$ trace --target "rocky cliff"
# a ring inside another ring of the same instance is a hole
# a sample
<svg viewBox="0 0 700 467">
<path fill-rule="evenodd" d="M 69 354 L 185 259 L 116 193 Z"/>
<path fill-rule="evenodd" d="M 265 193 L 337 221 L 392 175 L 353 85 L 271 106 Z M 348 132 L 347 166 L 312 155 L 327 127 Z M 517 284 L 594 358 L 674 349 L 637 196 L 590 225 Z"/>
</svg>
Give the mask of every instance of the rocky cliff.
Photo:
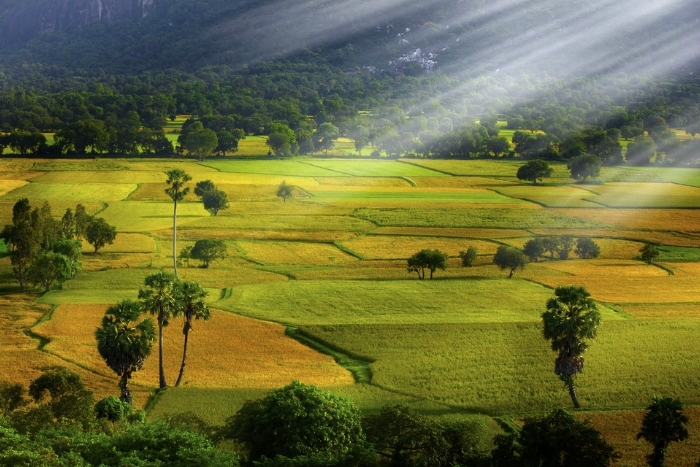
<svg viewBox="0 0 700 467">
<path fill-rule="evenodd" d="M 80 27 L 95 21 L 109 21 L 128 18 L 134 19 L 143 18 L 154 8 L 156 0 L 39 0 L 31 2 L 6 2 L 3 6 L 0 2 L 0 13 L 3 19 L 0 36 L 0 41 L 4 46 L 28 40 L 37 35 L 61 30 L 71 27 Z"/>
</svg>

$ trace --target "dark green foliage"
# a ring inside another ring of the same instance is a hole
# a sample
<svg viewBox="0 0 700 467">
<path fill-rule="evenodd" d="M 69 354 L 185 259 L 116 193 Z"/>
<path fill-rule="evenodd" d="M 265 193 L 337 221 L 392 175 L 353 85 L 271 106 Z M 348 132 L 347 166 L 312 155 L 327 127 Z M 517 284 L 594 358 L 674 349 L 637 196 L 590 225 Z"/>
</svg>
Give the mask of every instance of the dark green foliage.
<svg viewBox="0 0 700 467">
<path fill-rule="evenodd" d="M 584 287 L 573 286 L 560 286 L 555 289 L 555 296 L 547 301 L 546 307 L 547 311 L 542 314 L 543 326 L 543 337 L 551 342 L 551 349 L 558 353 L 555 362 L 555 372 L 568 388 L 575 407 L 580 408 L 575 391 L 574 382 L 575 375 L 583 371 L 584 363 L 583 353 L 588 349 L 588 341 L 596 337 L 597 329 L 601 322 L 601 318 L 596 305 Z"/>
<path fill-rule="evenodd" d="M 571 160 L 567 166 L 571 173 L 571 177 L 582 182 L 588 179 L 593 179 L 599 175 L 601 166 L 601 161 L 599 157 L 592 154 L 584 154 Z"/>
<path fill-rule="evenodd" d="M 227 257 L 227 247 L 224 241 L 220 240 L 198 240 L 192 248 L 192 249 L 189 253 L 189 258 L 203 261 L 202 268 L 208 268 L 211 261 L 218 259 L 222 259 Z"/>
<path fill-rule="evenodd" d="M 337 396 L 313 386 L 294 381 L 289 385 L 274 391 L 264 398 L 246 402 L 239 412 L 227 420 L 221 436 L 233 439 L 244 445 L 250 460 L 258 460 L 263 456 L 270 458 L 280 455 L 291 458 L 302 456 L 323 455 L 342 456 L 349 452 L 355 445 L 364 441 L 358 409 L 345 398 Z"/>
<path fill-rule="evenodd" d="M 82 265 L 80 261 L 82 254 L 81 250 L 82 246 L 81 242 L 77 240 L 66 239 L 57 241 L 53 245 L 53 251 L 64 256 L 68 259 L 70 267 L 70 276 L 74 277 L 77 272 L 81 269 Z"/>
<path fill-rule="evenodd" d="M 466 251 L 460 251 L 459 256 L 462 261 L 462 266 L 467 267 L 472 267 L 474 262 L 477 257 L 477 249 L 471 245 Z"/>
<path fill-rule="evenodd" d="M 218 214 L 219 210 L 226 209 L 229 207 L 227 194 L 224 191 L 218 190 L 207 191 L 202 197 L 204 208 L 216 216 Z"/>
<path fill-rule="evenodd" d="M 492 467 L 608 467 L 619 458 L 613 447 L 607 443 L 589 422 L 581 422 L 562 409 L 557 409 L 547 416 L 526 418 L 522 430 L 513 434 L 496 436 L 495 441 L 496 446 L 492 454 Z"/>
<path fill-rule="evenodd" d="M 98 351 L 107 364 L 120 378 L 119 385 L 121 392 L 121 400 L 126 403 L 131 404 L 132 400 L 128 385 L 134 371 L 142 369 L 144 362 L 151 353 L 155 334 L 153 323 L 149 317 L 139 322 L 143 308 L 141 303 L 129 300 L 125 300 L 107 309 L 100 328 L 96 330 L 95 335 Z"/>
<path fill-rule="evenodd" d="M 574 237 L 570 235 L 563 235 L 558 237 L 558 241 L 557 252 L 559 259 L 564 260 L 568 259 L 570 253 L 574 246 Z"/>
<path fill-rule="evenodd" d="M 214 183 L 210 180 L 205 180 L 203 181 L 197 182 L 194 190 L 194 194 L 199 197 L 203 197 L 206 192 L 212 191 L 217 189 Z"/>
<path fill-rule="evenodd" d="M 20 291 L 25 291 L 28 281 L 28 273 L 31 263 L 39 251 L 39 245 L 33 232 L 31 214 L 31 208 L 27 198 L 22 198 L 13 205 L 13 211 L 12 224 L 5 226 L 0 236 L 8 246 L 14 271 L 18 279 L 20 286 Z"/>
<path fill-rule="evenodd" d="M 413 255 L 407 260 L 408 272 L 416 272 L 420 280 L 424 279 L 426 270 L 430 270 L 430 279 L 432 279 L 434 273 L 437 269 L 444 270 L 447 268 L 447 263 L 448 255 L 445 253 L 438 250 L 423 249 Z"/>
<path fill-rule="evenodd" d="M 30 267 L 28 272 L 28 276 L 31 282 L 37 285 L 41 285 L 47 293 L 54 283 L 59 284 L 71 278 L 73 274 L 73 269 L 70 261 L 65 255 L 58 253 L 50 252 L 48 253 L 41 253 L 34 261 Z"/>
<path fill-rule="evenodd" d="M 639 165 L 649 165 L 656 152 L 656 143 L 651 137 L 642 135 L 643 136 L 637 136 L 633 141 L 628 144 L 626 158 L 630 164 Z"/>
<path fill-rule="evenodd" d="M 94 254 L 97 254 L 98 250 L 107 244 L 112 244 L 117 234 L 116 227 L 108 224 L 105 219 L 101 218 L 93 217 L 88 221 L 85 231 L 85 238 L 94 248 Z"/>
<path fill-rule="evenodd" d="M 168 325 L 171 319 L 179 315 L 179 308 L 178 308 L 174 290 L 176 278 L 174 275 L 163 271 L 159 271 L 147 276 L 144 282 L 147 288 L 139 290 L 138 297 L 142 304 L 145 312 L 155 316 L 158 328 L 159 362 L 159 387 L 164 389 L 167 385 L 164 373 L 163 360 L 163 328 Z"/>
<path fill-rule="evenodd" d="M 523 253 L 527 256 L 530 261 L 537 262 L 540 256 L 544 254 L 545 250 L 545 244 L 542 238 L 536 238 L 527 241 L 524 246 Z"/>
<path fill-rule="evenodd" d="M 97 419 L 105 419 L 112 422 L 118 422 L 126 420 L 131 412 L 131 407 L 130 403 L 121 401 L 120 399 L 114 396 L 109 396 L 95 403 L 94 411 Z"/>
<path fill-rule="evenodd" d="M 597 258 L 600 254 L 600 247 L 589 237 L 578 237 L 576 247 L 575 254 L 584 259 Z"/>
<path fill-rule="evenodd" d="M 649 264 L 651 264 L 655 258 L 659 256 L 660 253 L 657 247 L 653 244 L 647 243 L 639 250 L 641 259 Z"/>
<path fill-rule="evenodd" d="M 500 270 L 509 270 L 509 278 L 511 278 L 517 269 L 524 269 L 527 263 L 525 255 L 522 251 L 512 247 L 504 245 L 499 246 L 493 259 L 493 263 L 498 266 Z"/>
<path fill-rule="evenodd" d="M 532 181 L 535 186 L 538 181 L 551 176 L 552 170 L 546 162 L 542 160 L 537 159 L 528 161 L 526 164 L 518 168 L 517 177 L 520 180 Z"/>
<path fill-rule="evenodd" d="M 647 464 L 652 467 L 665 467 L 665 455 L 670 443 L 683 441 L 688 438 L 688 432 L 686 428 L 690 418 L 683 414 L 683 405 L 680 400 L 666 397 L 654 397 L 651 405 L 647 407 L 647 412 L 644 417 L 637 439 L 642 438 L 654 446 L 653 452 L 647 456 Z"/>
<path fill-rule="evenodd" d="M 542 245 L 545 252 L 550 252 L 550 259 L 554 259 L 554 255 L 557 251 L 559 246 L 559 237 L 555 236 L 550 236 L 542 239 Z"/>
<path fill-rule="evenodd" d="M 184 146 L 190 153 L 195 155 L 202 161 L 216 149 L 219 143 L 216 133 L 213 130 L 205 128 L 201 128 L 190 132 L 187 135 L 184 142 Z"/>
<path fill-rule="evenodd" d="M 45 407 L 53 418 L 58 421 L 64 420 L 85 421 L 91 417 L 93 400 L 92 393 L 86 389 L 79 375 L 61 367 L 54 367 L 47 370 L 40 376 L 30 383 L 28 392 L 36 404 L 41 404 L 32 410 L 41 412 Z"/>
<path fill-rule="evenodd" d="M 179 386 L 182 380 L 186 363 L 189 334 L 193 328 L 192 324 L 193 320 L 209 320 L 211 315 L 205 300 L 208 294 L 206 290 L 202 288 L 198 282 L 185 281 L 176 283 L 174 291 L 174 296 L 179 309 L 178 314 L 183 316 L 184 320 L 183 332 L 184 338 L 184 345 L 182 362 L 178 378 L 175 386 Z"/>
<path fill-rule="evenodd" d="M 23 386 L 19 384 L 14 384 L 4 381 L 0 381 L 0 414 L 2 417 L 6 417 L 12 412 L 26 405 L 27 401 L 24 396 L 25 390 Z"/>
<path fill-rule="evenodd" d="M 286 183 L 286 181 L 282 181 L 278 188 L 276 195 L 278 197 L 282 198 L 285 203 L 286 199 L 291 197 L 293 193 L 293 186 Z"/>
</svg>

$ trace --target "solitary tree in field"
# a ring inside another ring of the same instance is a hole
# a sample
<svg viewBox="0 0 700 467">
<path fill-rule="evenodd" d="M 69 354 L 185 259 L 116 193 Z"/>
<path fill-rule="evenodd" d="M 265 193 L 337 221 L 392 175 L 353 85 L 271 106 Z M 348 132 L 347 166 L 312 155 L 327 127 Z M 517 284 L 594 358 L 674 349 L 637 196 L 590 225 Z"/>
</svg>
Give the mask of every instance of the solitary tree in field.
<svg viewBox="0 0 700 467">
<path fill-rule="evenodd" d="M 560 286 L 555 289 L 555 297 L 548 300 L 546 306 L 547 311 L 543 312 L 543 337 L 551 342 L 551 349 L 558 353 L 555 363 L 555 372 L 568 388 L 575 408 L 581 408 L 575 392 L 574 380 L 575 375 L 583 371 L 584 363 L 583 353 L 588 349 L 588 341 L 596 337 L 598 327 L 601 321 L 596 305 L 589 297 L 590 295 L 583 286 Z"/>
<path fill-rule="evenodd" d="M 29 269 L 28 274 L 31 281 L 35 284 L 43 286 L 47 293 L 55 282 L 59 284 L 71 278 L 71 265 L 69 259 L 62 254 L 51 252 L 42 252 L 32 264 Z"/>
<path fill-rule="evenodd" d="M 553 171 L 545 161 L 538 159 L 528 161 L 528 162 L 517 169 L 517 179 L 522 180 L 532 181 L 535 186 L 538 180 L 542 180 L 544 178 L 551 177 Z"/>
<path fill-rule="evenodd" d="M 462 261 L 462 266 L 467 267 L 472 267 L 474 262 L 477 257 L 477 251 L 476 247 L 469 246 L 467 251 L 460 251 L 459 256 Z"/>
<path fill-rule="evenodd" d="M 145 284 L 148 288 L 139 290 L 138 296 L 143 304 L 145 311 L 156 317 L 158 327 L 159 365 L 159 380 L 160 388 L 166 387 L 166 382 L 163 365 L 163 328 L 169 324 L 170 319 L 178 315 L 178 311 L 174 294 L 175 279 L 174 275 L 161 271 L 148 275 L 145 279 Z"/>
<path fill-rule="evenodd" d="M 530 240 L 525 243 L 523 251 L 530 261 L 537 262 L 540 256 L 544 254 L 545 248 L 543 239 L 539 238 L 535 238 Z"/>
<path fill-rule="evenodd" d="M 142 310 L 142 305 L 136 301 L 125 300 L 107 309 L 103 318 L 101 327 L 97 328 L 95 335 L 99 352 L 107 364 L 120 378 L 119 387 L 121 391 L 121 400 L 130 404 L 133 402 L 128 384 L 134 371 L 142 369 L 144 362 L 151 353 L 155 334 L 154 326 L 150 317 L 138 323 Z"/>
<path fill-rule="evenodd" d="M 211 213 L 216 216 L 218 214 L 219 210 L 226 209 L 229 207 L 227 194 L 223 191 L 219 190 L 213 190 L 205 193 L 202 198 L 203 205 L 205 209 Z"/>
<path fill-rule="evenodd" d="M 286 181 L 282 181 L 282 182 L 279 186 L 276 194 L 278 198 L 279 197 L 282 198 L 285 203 L 286 199 L 291 197 L 292 195 L 293 186 L 286 183 Z"/>
<path fill-rule="evenodd" d="M 599 157 L 591 154 L 583 154 L 583 155 L 573 158 L 567 166 L 571 173 L 571 177 L 583 183 L 588 178 L 594 178 L 599 175 L 601 167 L 601 161 Z"/>
<path fill-rule="evenodd" d="M 201 287 L 199 283 L 187 281 L 176 284 L 175 293 L 176 302 L 184 319 L 184 325 L 183 329 L 184 339 L 183 356 L 179 375 L 175 386 L 180 386 L 185 368 L 186 362 L 189 333 L 192 329 L 192 321 L 195 319 L 201 319 L 206 320 L 210 319 L 211 315 L 207 305 L 204 300 L 209 293 Z"/>
<path fill-rule="evenodd" d="M 183 200 L 185 196 L 189 193 L 189 187 L 183 186 L 192 178 L 180 169 L 173 169 L 165 173 L 168 177 L 166 182 L 169 186 L 165 191 L 174 202 L 173 227 L 173 243 L 172 248 L 174 271 L 175 277 L 177 280 L 177 267 L 176 244 L 177 233 L 176 232 L 177 206 L 178 202 Z"/>
<path fill-rule="evenodd" d="M 407 260 L 408 266 L 408 272 L 417 272 L 419 280 L 423 280 L 425 276 L 425 270 L 430 270 L 430 279 L 432 279 L 434 272 L 438 269 L 445 270 L 447 267 L 447 263 L 448 255 L 438 250 L 423 249 L 413 255 Z"/>
<path fill-rule="evenodd" d="M 651 244 L 646 244 L 639 250 L 641 259 L 649 264 L 651 264 L 656 257 L 660 254 L 658 249 L 655 245 Z"/>
<path fill-rule="evenodd" d="M 225 243 L 221 240 L 198 240 L 189 252 L 189 258 L 200 260 L 203 262 L 202 268 L 208 268 L 210 262 L 216 259 L 224 259 L 227 255 L 227 248 Z"/>
<path fill-rule="evenodd" d="M 493 263 L 497 265 L 500 270 L 509 270 L 509 274 L 508 278 L 511 278 L 517 269 L 524 269 L 527 263 L 526 258 L 523 252 L 513 247 L 503 245 L 498 247 L 497 251 L 493 259 Z"/>
<path fill-rule="evenodd" d="M 577 245 L 575 251 L 576 254 L 583 259 L 596 258 L 599 256 L 601 251 L 599 246 L 589 237 L 579 237 L 577 241 Z"/>
<path fill-rule="evenodd" d="M 112 244 L 117 235 L 116 228 L 110 225 L 102 218 L 91 217 L 87 224 L 84 235 L 86 239 L 94 248 L 94 254 L 97 254 L 98 250 L 107 244 Z"/>
<path fill-rule="evenodd" d="M 637 436 L 637 439 L 643 438 L 654 446 L 653 452 L 647 456 L 647 464 L 652 467 L 666 467 L 665 459 L 666 451 L 670 443 L 684 440 L 688 438 L 688 432 L 685 425 L 689 422 L 689 418 L 683 414 L 683 405 L 679 399 L 654 397 L 651 405 L 647 408 L 648 412 L 644 416 L 641 429 Z"/>
</svg>

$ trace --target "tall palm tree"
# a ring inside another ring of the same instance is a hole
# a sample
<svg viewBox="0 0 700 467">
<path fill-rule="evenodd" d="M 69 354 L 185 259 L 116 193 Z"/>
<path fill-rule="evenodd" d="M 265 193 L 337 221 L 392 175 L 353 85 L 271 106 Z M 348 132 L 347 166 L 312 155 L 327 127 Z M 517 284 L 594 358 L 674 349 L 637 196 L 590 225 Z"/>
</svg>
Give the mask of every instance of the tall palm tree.
<svg viewBox="0 0 700 467">
<path fill-rule="evenodd" d="M 179 386 L 182 379 L 186 363 L 187 349 L 189 333 L 192 329 L 192 323 L 193 319 L 201 319 L 206 320 L 210 319 L 211 315 L 207 305 L 204 300 L 208 293 L 196 282 L 186 281 L 177 284 L 176 291 L 176 297 L 178 306 L 184 318 L 184 328 L 183 326 L 184 342 L 183 354 L 180 372 L 175 386 Z"/>
<path fill-rule="evenodd" d="M 174 203 L 173 228 L 173 260 L 175 277 L 177 280 L 176 239 L 176 229 L 177 207 L 178 202 L 183 200 L 185 196 L 189 193 L 189 187 L 184 187 L 185 183 L 191 180 L 190 176 L 180 169 L 173 169 L 165 173 L 168 177 L 166 183 L 171 186 L 164 191 L 171 197 Z"/>
<path fill-rule="evenodd" d="M 142 305 L 136 301 L 125 300 L 107 309 L 103 318 L 101 327 L 97 328 L 95 335 L 99 353 L 105 359 L 106 363 L 120 378 L 119 386 L 121 391 L 121 400 L 130 404 L 132 403 L 132 399 L 128 384 L 133 372 L 142 369 L 144 362 L 151 353 L 155 334 L 153 321 L 149 318 L 137 323 L 142 311 Z"/>
<path fill-rule="evenodd" d="M 645 414 L 640 432 L 637 436 L 637 439 L 643 438 L 654 446 L 653 452 L 647 456 L 647 462 L 650 467 L 663 467 L 666 465 L 665 460 L 665 454 L 669 444 L 672 442 L 682 441 L 688 438 L 688 432 L 685 426 L 689 421 L 689 418 L 683 414 L 683 405 L 681 401 L 677 399 L 667 398 L 660 398 L 654 397 L 651 405 L 647 408 L 648 412 Z"/>
<path fill-rule="evenodd" d="M 145 285 L 149 288 L 139 290 L 138 296 L 141 301 L 146 312 L 156 316 L 159 334 L 158 338 L 159 352 L 159 380 L 160 388 L 164 388 L 167 384 L 165 378 L 163 364 L 163 327 L 167 326 L 171 318 L 179 315 L 174 294 L 175 276 L 169 273 L 160 271 L 149 275 L 145 279 Z"/>
<path fill-rule="evenodd" d="M 585 341 L 595 338 L 601 319 L 595 303 L 589 297 L 590 295 L 583 286 L 560 286 L 555 289 L 555 297 L 548 300 L 546 305 L 547 311 L 543 313 L 543 337 L 551 341 L 552 350 L 558 353 L 555 363 L 555 372 L 568 388 L 575 408 L 580 408 L 574 385 L 574 376 L 583 371 L 584 361 L 582 355 L 587 349 L 588 345 Z"/>
</svg>

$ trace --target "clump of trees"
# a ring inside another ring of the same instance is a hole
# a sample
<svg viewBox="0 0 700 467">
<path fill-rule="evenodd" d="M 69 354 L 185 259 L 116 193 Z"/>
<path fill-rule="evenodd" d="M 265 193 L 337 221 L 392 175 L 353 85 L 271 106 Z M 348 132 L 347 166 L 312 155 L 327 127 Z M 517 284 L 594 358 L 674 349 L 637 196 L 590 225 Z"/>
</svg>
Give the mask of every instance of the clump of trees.
<svg viewBox="0 0 700 467">
<path fill-rule="evenodd" d="M 423 249 L 413 255 L 407 260 L 409 273 L 416 272 L 420 280 L 424 280 L 426 270 L 430 272 L 430 279 L 432 279 L 434 273 L 437 269 L 444 270 L 447 268 L 448 255 L 440 250 Z"/>
<path fill-rule="evenodd" d="M 550 236 L 542 238 L 535 238 L 527 241 L 524 246 L 523 250 L 525 255 L 533 262 L 537 262 L 542 255 L 547 252 L 550 253 L 550 259 L 554 259 L 556 255 L 560 260 L 564 260 L 568 259 L 572 249 L 576 255 L 583 259 L 590 259 L 599 257 L 601 251 L 599 246 L 594 240 L 589 237 L 584 236 L 576 238 L 570 235 L 562 235 L 560 236 Z"/>
<path fill-rule="evenodd" d="M 46 291 L 56 284 L 60 284 L 74 277 L 81 268 L 81 237 L 93 245 L 96 253 L 104 244 L 111 244 L 116 236 L 116 229 L 103 219 L 88 215 L 84 206 L 78 204 L 74 212 L 69 207 L 59 222 L 53 218 L 50 205 L 47 201 L 39 208 L 32 209 L 28 199 L 23 197 L 13 205 L 12 223 L 5 226 L 0 233 L 0 237 L 8 246 L 14 273 L 20 285 L 20 291 L 27 291 L 30 284 L 40 285 Z"/>
<path fill-rule="evenodd" d="M 495 255 L 494 254 L 493 263 L 501 270 L 508 270 L 509 272 L 508 278 L 512 278 L 512 277 L 516 270 L 520 269 L 521 270 L 525 268 L 527 261 L 524 253 L 516 248 L 504 245 L 499 246 Z"/>
<path fill-rule="evenodd" d="M 225 242 L 221 240 L 197 240 L 194 245 L 183 248 L 180 254 L 180 257 L 188 260 L 193 259 L 202 261 L 202 268 L 209 268 L 210 262 L 219 259 L 223 259 L 228 256 L 227 247 Z"/>
<path fill-rule="evenodd" d="M 205 209 L 215 216 L 217 215 L 220 210 L 225 209 L 229 207 L 227 194 L 224 191 L 218 190 L 214 183 L 208 179 L 197 183 L 194 192 L 201 200 Z"/>
<path fill-rule="evenodd" d="M 462 262 L 462 267 L 472 267 L 474 262 L 477 257 L 477 248 L 470 245 L 466 251 L 460 251 L 459 256 Z"/>
</svg>

